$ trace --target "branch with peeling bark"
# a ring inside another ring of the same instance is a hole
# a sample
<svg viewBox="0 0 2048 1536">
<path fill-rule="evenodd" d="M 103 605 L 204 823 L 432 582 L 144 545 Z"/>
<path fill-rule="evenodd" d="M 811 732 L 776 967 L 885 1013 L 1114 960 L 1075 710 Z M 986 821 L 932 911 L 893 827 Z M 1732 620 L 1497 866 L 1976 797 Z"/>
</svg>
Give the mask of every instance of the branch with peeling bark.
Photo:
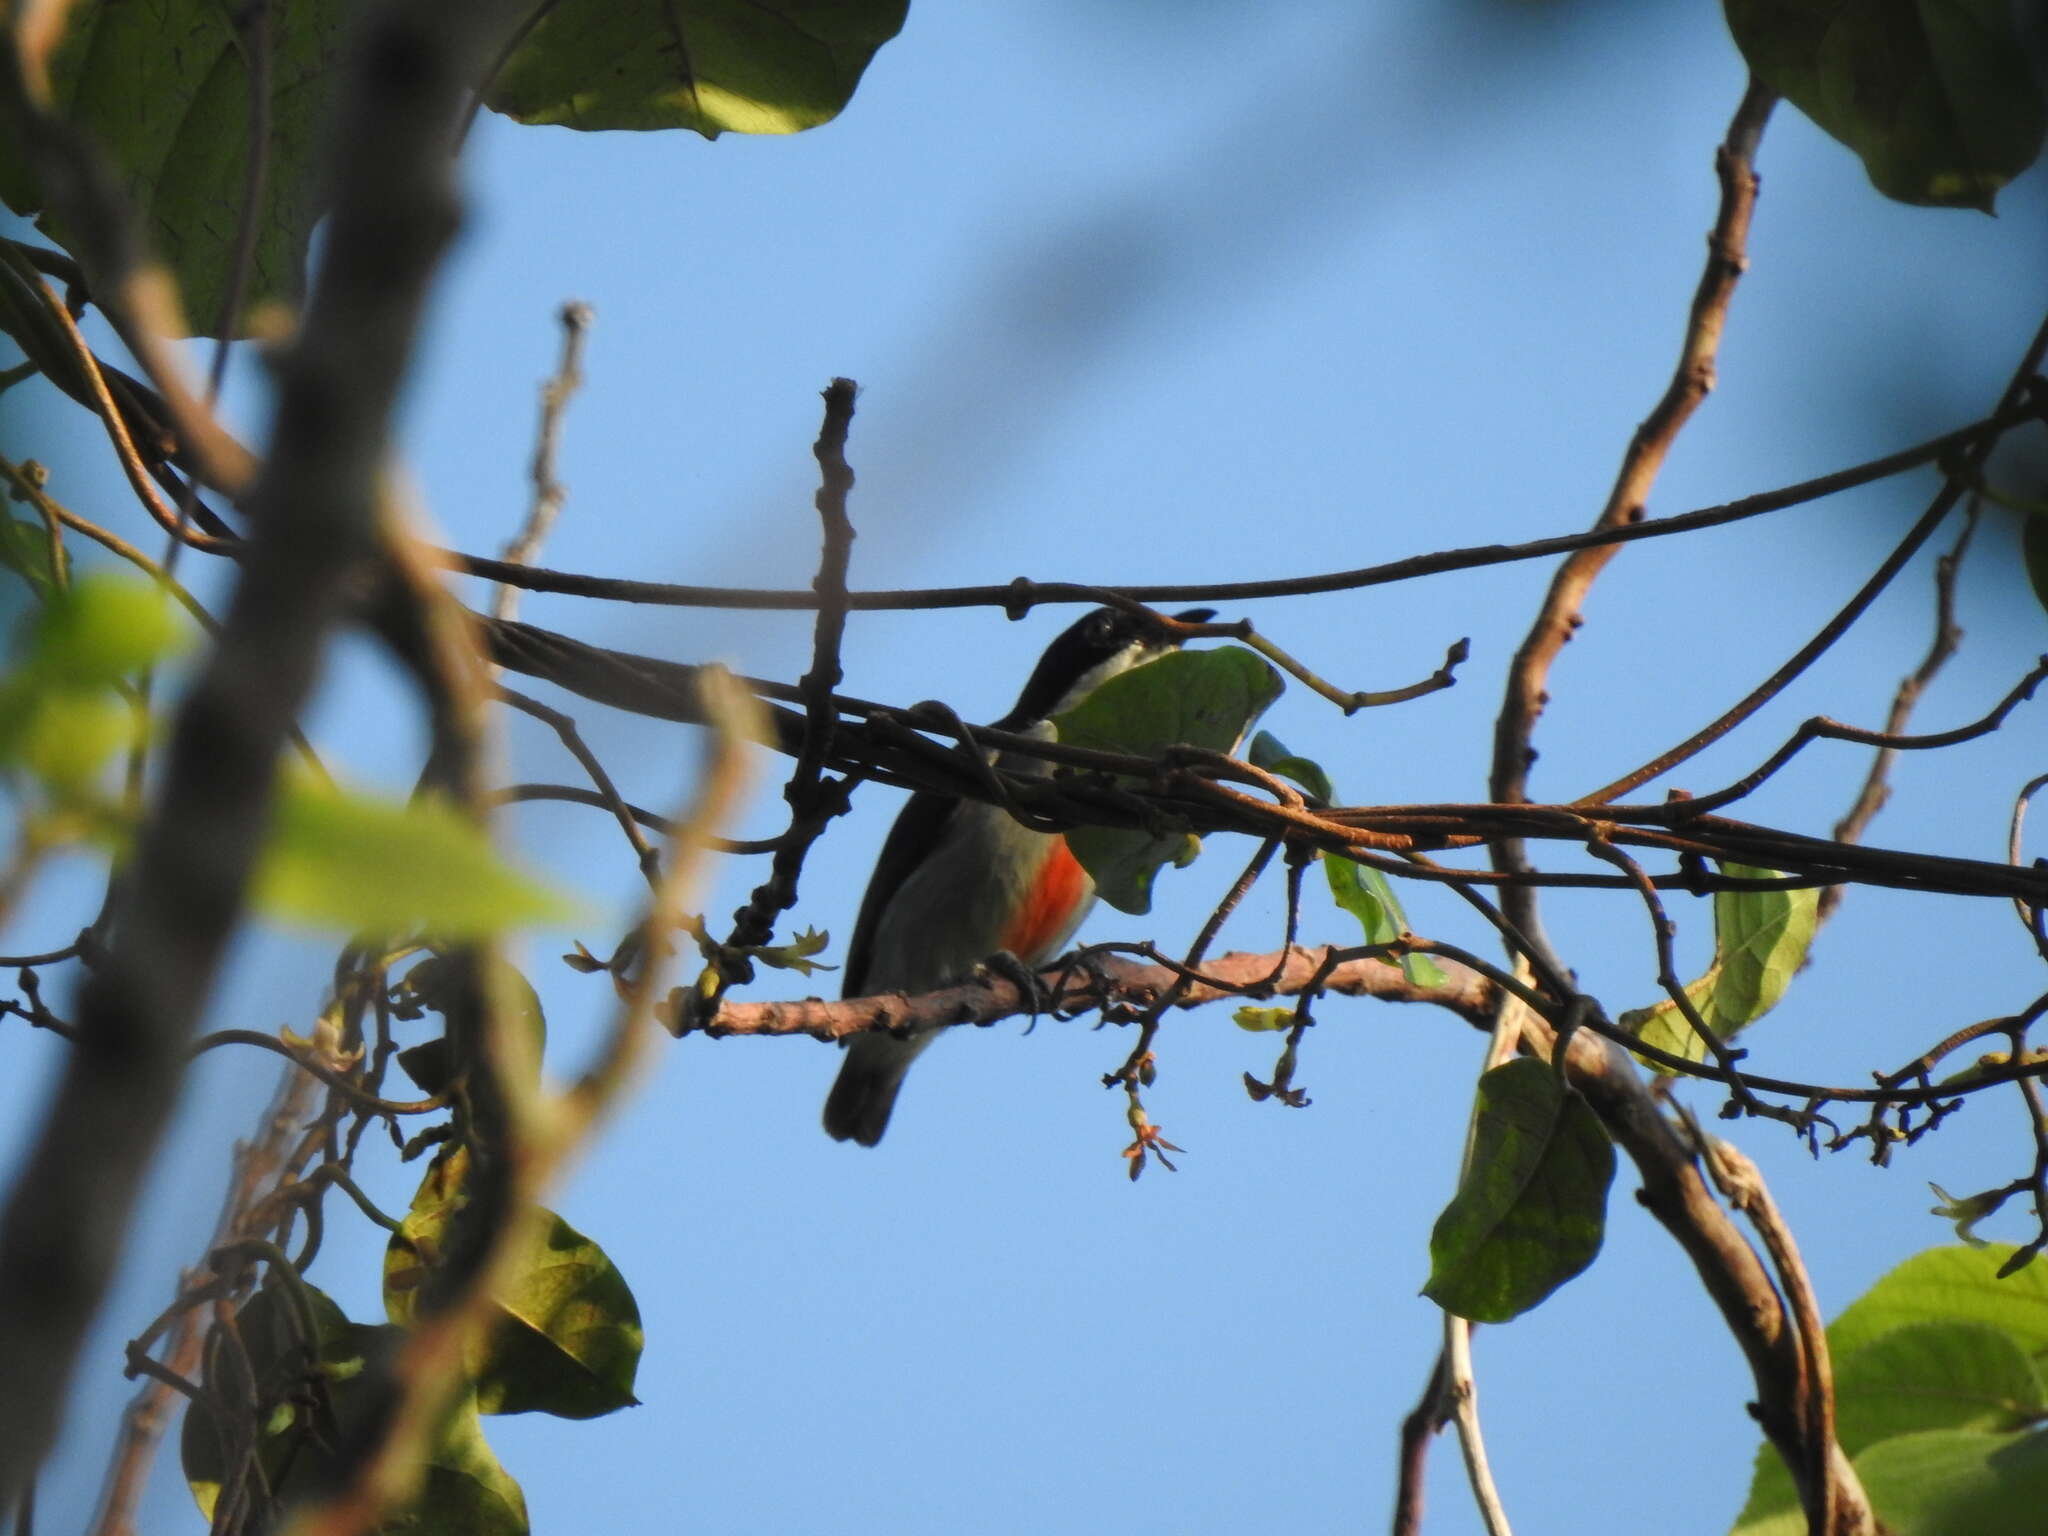
<svg viewBox="0 0 2048 1536">
<path fill-rule="evenodd" d="M 1190 1009 L 1222 999 L 1297 995 L 1314 981 L 1332 950 L 1296 946 L 1281 954 L 1234 953 L 1203 962 L 1203 980 L 1189 980 L 1183 968 L 1097 955 L 1041 973 L 1046 1005 L 1056 1014 L 1147 1009 L 1173 993 L 1173 1007 Z M 855 999 L 725 1003 L 713 1017 L 676 1032 L 714 1035 L 803 1035 L 828 1042 L 871 1031 L 906 1033 L 959 1025 L 988 1025 L 1028 1012 L 1030 1004 L 1013 979 L 992 972 L 963 983 L 913 996 L 897 993 Z M 1438 1004 L 1482 1027 L 1489 1014 L 1494 987 L 1486 977 L 1454 961 L 1439 961 L 1448 978 L 1442 986 L 1417 986 L 1398 965 L 1380 958 L 1340 963 L 1321 979 L 1320 990 L 1336 994 Z"/>
</svg>

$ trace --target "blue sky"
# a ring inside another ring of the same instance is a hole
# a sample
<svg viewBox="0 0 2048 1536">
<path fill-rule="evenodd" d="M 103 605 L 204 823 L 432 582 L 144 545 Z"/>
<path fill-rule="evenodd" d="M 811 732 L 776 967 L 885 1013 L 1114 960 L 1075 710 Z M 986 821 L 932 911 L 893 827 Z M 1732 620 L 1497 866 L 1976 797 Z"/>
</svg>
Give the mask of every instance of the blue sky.
<svg viewBox="0 0 2048 1536">
<path fill-rule="evenodd" d="M 857 378 L 854 584 L 875 587 L 1041 578 L 1202 581 L 1295 573 L 1584 527 L 1669 370 L 1715 204 L 1711 157 L 1744 82 L 1714 8 L 1486 4 L 917 6 L 840 121 L 791 140 L 576 134 L 483 119 L 469 153 L 470 222 L 443 282 L 401 427 L 408 472 L 449 543 L 493 553 L 521 517 L 537 386 L 553 364 L 556 305 L 586 299 L 598 316 L 559 465 L 571 499 L 544 560 L 563 569 L 681 581 L 800 587 L 811 577 L 817 391 L 836 373 Z M 554 1203 L 611 1252 L 636 1290 L 649 1333 L 636 1410 L 588 1424 L 495 1418 L 486 1427 L 543 1530 L 1219 1532 L 1377 1528 L 1391 1505 L 1395 1434 L 1434 1357 L 1426 1239 L 1453 1184 L 1481 1037 L 1431 1010 L 1331 1001 L 1302 1051 L 1308 1110 L 1248 1102 L 1239 1075 L 1271 1067 L 1272 1046 L 1212 1009 L 1171 1022 L 1149 1111 L 1189 1156 L 1128 1185 L 1122 1100 L 1098 1086 L 1130 1040 L 1080 1023 L 969 1032 L 923 1057 L 881 1149 L 832 1145 L 816 1125 L 837 1053 L 810 1041 L 660 1042 L 649 1078 Z M 1677 446 L 1651 511 L 1680 512 L 1860 461 L 1972 419 L 1993 399 L 2040 317 L 2044 196 L 2038 171 L 2010 191 L 1999 219 L 1884 204 L 1850 155 L 1783 108 L 1763 141 L 1764 194 L 1713 397 Z M 1494 1466 L 1519 1529 L 1724 1530 L 1744 1495 L 1755 1438 L 1742 1362 L 1674 1246 L 1636 1206 L 1624 1167 L 1601 1260 L 1536 1312 L 1477 1341 Z M 1608 570 L 1554 675 L 1534 793 L 1569 798 L 1634 766 L 1746 693 L 1850 594 L 1935 489 L 1930 472 L 1701 537 L 1631 546 Z M 1362 804 L 1480 799 L 1502 671 L 1549 574 L 1535 563 L 1240 611 L 1346 687 L 1386 688 L 1426 675 L 1461 634 L 1474 650 L 1457 689 L 1350 720 L 1292 689 L 1264 722 Z M 1857 891 L 1754 1046 L 1760 1070 L 1846 1083 L 2035 994 L 2037 961 L 2004 905 Z M 1983 1100 L 1886 1171 L 1851 1153 L 1812 1160 L 1778 1126 L 1719 1124 L 1764 1166 L 1833 1313 L 1906 1254 L 1948 1239 L 1924 1181 L 1967 1192 L 2009 1179 L 2027 1154 L 2017 1105 Z M 193 1256 L 272 1063 L 217 1055 L 198 1069 L 43 1495 L 51 1529 L 82 1523 L 123 1397 L 118 1354 Z M 1065 615 L 855 614 L 847 691 L 994 718 Z M 1839 649 L 1741 735 L 1674 780 L 1701 791 L 1737 777 L 1812 712 L 1874 725 L 1931 626 L 1924 558 Z M 2040 768 L 2038 712 L 1991 739 L 1901 765 L 1873 842 L 1999 859 L 2012 791 Z M 524 617 L 606 645 L 793 679 L 809 655 L 803 617 L 612 607 L 529 596 Z M 1960 584 L 1966 647 L 1922 708 L 1926 730 L 1975 718 L 2043 648 L 2009 525 L 1989 524 Z M 417 714 L 366 642 L 347 642 L 324 683 L 310 728 L 358 780 L 403 789 L 418 763 Z M 614 939 L 637 892 L 630 856 L 603 814 L 547 805 L 506 817 L 524 857 L 588 900 L 592 948 Z M 1656 984 L 1640 908 L 1561 892 L 1545 899 L 1552 938 L 1611 1012 L 1650 1001 Z M 239 946 L 215 1023 L 305 1027 L 332 952 L 319 938 L 253 934 Z M 895 796 L 869 789 L 812 858 L 795 918 L 844 938 Z M 630 799 L 674 804 L 696 752 L 688 730 L 575 710 Z M 1748 803 L 1753 819 L 1822 834 L 1852 796 L 1863 755 L 1823 745 Z M 1099 912 L 1084 935 L 1185 942 L 1246 855 L 1220 838 L 1143 919 Z M 571 934 L 526 945 L 564 1074 L 610 1014 L 609 987 L 555 962 Z M 68 410 L 37 427 L 58 495 L 130 522 L 85 422 Z M 358 1316 L 375 1316 L 378 1246 L 339 1209 L 314 1277 Z M 19 1034 L 0 1094 L 0 1153 L 13 1156 L 53 1055 Z M 81 872 L 57 871 L 6 942 L 61 943 Z M 1433 1458 L 1430 1531 L 1476 1530 L 1449 1442 Z M 511 720 L 508 777 L 576 779 L 549 735 Z M 1424 888 L 1407 902 L 1417 931 L 1490 949 L 1454 900 Z M 1266 951 L 1278 943 L 1278 887 L 1246 902 L 1223 944 Z M 196 1527 L 167 1456 L 144 1527 Z M 261 371 L 242 360 L 230 408 L 260 432 Z M 758 874 L 734 862 L 707 903 L 716 929 Z M 1683 950 L 1697 966 L 1711 948 L 1704 907 L 1678 905 Z M 778 764 L 764 761 L 749 830 L 776 826 Z M 416 1174 L 385 1160 L 371 1187 L 400 1207 Z M 1340 914 L 1312 907 L 1306 937 L 1345 939 Z"/>
</svg>

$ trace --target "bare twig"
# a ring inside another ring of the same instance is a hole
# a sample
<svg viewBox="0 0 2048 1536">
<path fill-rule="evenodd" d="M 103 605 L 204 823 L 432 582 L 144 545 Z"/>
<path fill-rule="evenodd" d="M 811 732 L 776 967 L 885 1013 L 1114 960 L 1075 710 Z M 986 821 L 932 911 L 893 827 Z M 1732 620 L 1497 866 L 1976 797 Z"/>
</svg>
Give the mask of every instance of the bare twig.
<svg viewBox="0 0 2048 1536">
<path fill-rule="evenodd" d="M 502 553 L 505 563 L 530 567 L 557 519 L 568 494 L 555 475 L 561 425 L 569 402 L 582 383 L 581 354 L 595 312 L 587 303 L 571 300 L 557 312 L 563 339 L 555 373 L 543 388 L 531 473 L 534 491 L 524 523 Z M 515 618 L 520 588 L 501 582 L 489 606 L 494 618 Z"/>
<path fill-rule="evenodd" d="M 499 686 L 495 693 L 501 701 L 549 726 L 586 772 L 594 784 L 596 801 L 613 814 L 635 855 L 638 866 L 651 888 L 658 883 L 659 854 L 640 831 L 640 820 L 652 813 L 637 812 L 623 800 L 603 764 L 583 740 L 575 721 L 571 717 L 514 690 Z"/>
<path fill-rule="evenodd" d="M 712 1035 L 803 1035 L 830 1042 L 867 1031 L 916 1032 L 958 1024 L 985 1025 L 1027 1012 L 1030 1004 L 1010 979 L 991 974 L 972 982 L 919 995 L 887 994 L 864 999 L 727 1003 L 697 1030 Z M 1461 964 L 1442 965 L 1447 981 L 1435 988 L 1412 984 L 1398 965 L 1363 958 L 1326 969 L 1330 949 L 1294 947 L 1277 955 L 1233 954 L 1208 961 L 1178 995 L 1173 1006 L 1190 1009 L 1226 997 L 1295 995 L 1311 985 L 1346 995 L 1370 995 L 1393 1001 L 1436 1003 L 1477 1024 L 1490 1016 L 1491 986 Z M 1141 1010 L 1152 1006 L 1189 973 L 1175 964 L 1136 965 L 1112 958 L 1074 967 L 1052 966 L 1040 974 L 1051 1012 L 1067 1014 L 1102 1008 Z"/>
<path fill-rule="evenodd" d="M 1925 512 L 1866 583 L 1822 629 L 1757 688 L 1683 742 L 1581 800 L 1585 804 L 1602 804 L 1657 778 L 1721 738 L 1782 691 L 1846 633 L 1918 551 L 1977 480 L 1996 439 L 1984 439 L 1967 449 Z M 2014 372 L 2000 400 L 1999 412 L 2014 410 L 2024 401 L 2048 351 L 2048 317 L 2044 319 Z"/>
<path fill-rule="evenodd" d="M 1879 458 L 1792 485 L 1682 514 L 1526 541 L 1442 550 L 1357 569 L 1261 580 L 1219 583 L 1144 584 L 1107 588 L 1083 583 L 1018 580 L 996 585 L 852 592 L 847 602 L 851 612 L 997 607 L 1016 617 L 1039 605 L 1101 603 L 1107 595 L 1149 605 L 1205 602 L 1216 604 L 1354 590 L 1696 531 L 1796 507 L 1938 461 L 1979 441 L 1994 440 L 2019 421 L 2034 419 L 2035 411 L 2014 410 Z M 515 566 L 450 550 L 440 554 L 454 570 L 540 592 L 656 605 L 774 611 L 809 611 L 818 605 L 815 591 L 673 584 Z"/>
<path fill-rule="evenodd" d="M 1811 1531 L 1827 1536 L 1854 1536 L 1875 1531 L 1875 1518 L 1859 1480 L 1835 1436 L 1833 1382 L 1825 1326 L 1810 1280 L 1789 1227 L 1771 1197 L 1755 1163 L 1729 1142 L 1703 1136 L 1696 1124 L 1687 1122 L 1709 1173 L 1723 1197 L 1751 1220 L 1764 1244 L 1789 1311 L 1800 1355 L 1804 1477 L 1796 1474 Z"/>
<path fill-rule="evenodd" d="M 1715 155 L 1721 205 L 1708 242 L 1708 258 L 1694 296 L 1677 365 L 1659 402 L 1635 432 L 1596 528 L 1624 526 L 1641 518 L 1652 486 L 1677 435 L 1715 384 L 1715 365 L 1723 323 L 1736 286 L 1746 266 L 1746 242 L 1759 185 L 1752 160 L 1776 98 L 1767 88 L 1752 80 Z M 1587 592 L 1614 552 L 1609 547 L 1578 551 L 1560 564 L 1538 614 L 1511 665 L 1505 697 L 1496 724 L 1489 784 L 1492 800 L 1505 803 L 1525 799 L 1533 753 L 1531 738 L 1544 705 L 1551 664 L 1580 624 Z M 1520 839 L 1505 836 L 1491 843 L 1496 869 L 1520 873 L 1528 862 Z M 1533 894 L 1510 890 L 1505 898 L 1507 914 L 1523 929 L 1540 932 Z"/>
<path fill-rule="evenodd" d="M 822 479 L 813 501 L 821 521 L 821 550 L 814 588 L 818 596 L 811 665 L 798 685 L 804 713 L 793 766 L 782 791 L 791 818 L 774 851 L 769 874 L 736 913 L 727 941 L 711 950 L 711 986 L 692 995 L 691 1010 L 704 1015 L 714 1011 L 729 987 L 751 978 L 752 964 L 743 951 L 769 942 L 778 916 L 795 905 L 804 861 L 829 822 L 849 808 L 850 781 L 824 778 L 839 726 L 835 690 L 843 676 L 840 657 L 846 618 L 847 577 L 855 534 L 846 505 L 855 478 L 845 454 L 858 389 L 853 379 L 834 378 L 823 392 L 824 416 L 814 448 Z"/>
</svg>

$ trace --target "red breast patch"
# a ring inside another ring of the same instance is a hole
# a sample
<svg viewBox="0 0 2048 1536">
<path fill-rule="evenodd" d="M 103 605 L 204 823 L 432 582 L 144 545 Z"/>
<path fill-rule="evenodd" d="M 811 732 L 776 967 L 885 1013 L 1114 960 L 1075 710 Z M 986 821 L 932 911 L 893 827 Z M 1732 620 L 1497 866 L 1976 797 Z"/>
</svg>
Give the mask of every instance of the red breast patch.
<svg viewBox="0 0 2048 1536">
<path fill-rule="evenodd" d="M 1000 946 L 1028 964 L 1036 965 L 1052 958 L 1051 951 L 1067 936 L 1075 910 L 1086 897 L 1088 876 L 1070 851 L 1063 835 L 1051 838 L 1052 846 L 1013 921 L 1003 932 Z"/>
</svg>

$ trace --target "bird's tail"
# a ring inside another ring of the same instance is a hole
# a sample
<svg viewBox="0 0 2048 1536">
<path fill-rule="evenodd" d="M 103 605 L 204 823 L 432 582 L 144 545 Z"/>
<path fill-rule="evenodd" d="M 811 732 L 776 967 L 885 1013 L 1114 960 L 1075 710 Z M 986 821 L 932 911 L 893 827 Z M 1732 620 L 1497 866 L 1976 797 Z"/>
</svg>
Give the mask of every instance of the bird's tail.
<svg viewBox="0 0 2048 1536">
<path fill-rule="evenodd" d="M 934 1035 L 928 1032 L 905 1040 L 884 1034 L 864 1034 L 853 1039 L 824 1107 L 822 1124 L 829 1135 L 838 1141 L 853 1140 L 864 1147 L 878 1144 L 887 1127 L 899 1091 L 909 1067 Z"/>
</svg>

